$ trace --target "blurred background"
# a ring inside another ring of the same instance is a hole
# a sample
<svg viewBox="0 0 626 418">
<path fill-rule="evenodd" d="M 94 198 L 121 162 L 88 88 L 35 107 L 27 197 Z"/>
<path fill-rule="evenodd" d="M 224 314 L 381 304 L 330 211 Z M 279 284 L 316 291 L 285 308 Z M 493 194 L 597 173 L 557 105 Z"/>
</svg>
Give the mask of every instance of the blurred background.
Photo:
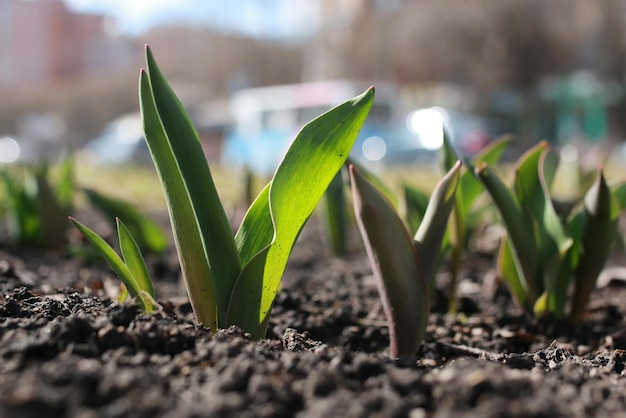
<svg viewBox="0 0 626 418">
<path fill-rule="evenodd" d="M 82 159 L 107 164 L 143 163 L 149 161 L 138 124 L 137 80 L 144 61 L 144 44 L 149 42 L 161 68 L 186 107 L 199 132 L 207 157 L 215 164 L 249 167 L 261 175 L 270 173 L 296 131 L 308 120 L 373 84 L 377 87 L 376 105 L 355 147 L 354 157 L 366 163 L 392 165 L 428 163 L 441 143 L 441 127 L 446 126 L 459 152 L 469 156 L 501 133 L 515 133 L 513 154 L 544 138 L 557 145 L 573 144 L 577 147 L 619 157 L 626 130 L 624 83 L 626 74 L 626 1 L 620 0 L 239 0 L 0 0 L 0 163 L 42 161 L 75 150 Z"/>
</svg>

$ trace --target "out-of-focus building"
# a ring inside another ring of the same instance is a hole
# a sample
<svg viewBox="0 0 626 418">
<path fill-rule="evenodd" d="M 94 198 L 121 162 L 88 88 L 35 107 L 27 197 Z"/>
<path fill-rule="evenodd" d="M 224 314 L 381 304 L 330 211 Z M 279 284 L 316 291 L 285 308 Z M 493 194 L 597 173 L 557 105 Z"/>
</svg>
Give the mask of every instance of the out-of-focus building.
<svg viewBox="0 0 626 418">
<path fill-rule="evenodd" d="M 101 74 L 116 71 L 129 65 L 131 61 L 131 53 L 130 46 L 122 47 L 129 41 L 112 36 L 107 32 L 106 17 L 102 15 L 78 14 L 69 11 L 62 0 L 1 0 L 0 5 L 0 91 L 20 91 L 40 88 L 59 82 L 92 74 Z"/>
</svg>

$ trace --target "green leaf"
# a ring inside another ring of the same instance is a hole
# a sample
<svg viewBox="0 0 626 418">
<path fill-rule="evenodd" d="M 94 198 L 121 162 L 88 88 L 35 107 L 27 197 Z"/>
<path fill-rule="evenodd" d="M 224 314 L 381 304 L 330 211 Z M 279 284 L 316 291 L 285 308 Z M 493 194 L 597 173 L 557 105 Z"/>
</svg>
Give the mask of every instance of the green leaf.
<svg viewBox="0 0 626 418">
<path fill-rule="evenodd" d="M 543 291 L 540 286 L 538 255 L 533 235 L 533 225 L 530 219 L 523 209 L 518 199 L 486 164 L 479 162 L 475 168 L 478 178 L 482 181 L 490 195 L 506 228 L 510 241 L 511 251 L 518 274 L 519 279 L 528 295 L 528 299 L 532 304 Z"/>
<path fill-rule="evenodd" d="M 113 227 L 116 227 L 116 218 L 124 219 L 127 227 L 138 242 L 140 246 L 144 247 L 149 251 L 156 254 L 162 253 L 167 247 L 167 237 L 158 224 L 147 216 L 142 213 L 132 205 L 127 202 L 107 196 L 90 189 L 82 189 L 92 205 L 104 214 L 106 219 L 110 222 Z"/>
<path fill-rule="evenodd" d="M 297 136 L 276 171 L 270 184 L 267 200 L 259 197 L 248 212 L 235 238 L 240 252 L 240 258 L 246 263 L 267 248 L 267 253 L 262 274 L 242 274 L 237 280 L 231 299 L 228 316 L 230 323 L 239 325 L 255 337 L 264 336 L 270 311 L 288 258 L 302 227 L 311 214 L 330 183 L 346 160 L 373 101 L 375 91 L 371 88 L 363 94 L 334 108 L 307 124 Z M 250 267 L 244 266 L 243 271 L 249 273 Z M 260 263 L 254 262 L 255 270 Z M 270 228 L 274 229 L 273 234 L 269 234 Z M 266 200 L 269 209 L 265 208 Z"/>
<path fill-rule="evenodd" d="M 538 309 L 547 308 L 547 301 L 552 293 L 558 291 L 556 287 L 562 262 L 573 242 L 569 236 L 553 206 L 549 191 L 549 187 L 553 181 L 557 166 L 556 156 L 550 152 L 546 142 L 542 142 L 530 150 L 521 158 L 516 171 L 515 184 L 515 190 L 522 205 L 533 221 L 534 226 L 533 230 L 536 235 L 536 245 L 538 249 L 539 264 L 543 280 L 537 287 L 547 292 L 544 306 L 537 305 L 533 308 L 538 315 Z"/>
<path fill-rule="evenodd" d="M 572 245 L 561 260 L 560 264 L 553 279 L 554 280 L 552 289 L 546 292 L 547 300 L 547 305 L 541 310 L 538 306 L 535 312 L 542 312 L 546 310 L 554 314 L 557 319 L 562 319 L 564 316 L 568 293 L 570 280 L 573 273 L 579 257 L 578 248 L 575 244 L 576 240 L 572 239 Z"/>
<path fill-rule="evenodd" d="M 140 102 L 143 125 L 147 143 L 163 188 L 166 199 L 175 242 L 183 276 L 193 310 L 198 321 L 213 330 L 217 330 L 218 325 L 217 310 L 214 292 L 210 278 L 209 267 L 205 254 L 196 217 L 182 177 L 182 174 L 160 120 L 153 98 L 148 75 L 142 70 L 140 77 Z"/>
<path fill-rule="evenodd" d="M 239 229 L 235 237 L 235 241 L 242 265 L 245 266 L 256 254 L 269 245 L 274 235 L 274 229 L 271 217 L 269 202 L 269 194 L 271 183 L 268 183 L 260 193 L 249 208 Z"/>
<path fill-rule="evenodd" d="M 121 253 L 124 261 L 136 282 L 139 289 L 155 300 L 155 296 L 151 279 L 145 262 L 138 245 L 131 233 L 121 220 L 118 217 L 116 220 Z M 147 305 L 151 305 L 151 301 L 147 300 L 143 303 Z M 139 297 L 146 297 L 140 294 Z"/>
<path fill-rule="evenodd" d="M 443 139 L 442 152 L 440 153 L 441 159 L 441 164 L 446 172 L 452 169 L 452 168 L 460 158 L 454 148 L 452 147 L 450 138 L 446 129 L 443 129 Z"/>
<path fill-rule="evenodd" d="M 429 310 L 429 299 L 426 280 L 413 241 L 405 225 L 396 212 L 392 203 L 352 165 L 350 171 L 356 217 L 374 274 L 377 280 L 378 288 L 389 327 L 390 341 L 390 357 L 394 358 L 414 355 L 424 339 Z M 428 258 L 423 261 L 432 262 Z"/>
<path fill-rule="evenodd" d="M 455 195 L 460 177 L 461 162 L 459 160 L 440 181 L 435 188 L 431 196 L 422 222 L 414 237 L 414 242 L 419 258 L 424 261 L 429 261 L 422 264 L 423 273 L 427 283 L 432 284 L 438 263 L 433 262 L 440 256 L 442 242 L 447 227 L 450 214 L 455 204 Z"/>
<path fill-rule="evenodd" d="M 125 285 L 133 298 L 137 297 L 141 290 L 132 273 L 120 257 L 108 243 L 93 231 L 83 224 L 71 217 L 68 218 L 74 225 L 97 250 L 111 268 Z"/>
<path fill-rule="evenodd" d="M 529 304 L 528 299 L 528 295 L 526 290 L 519 275 L 518 270 L 511 246 L 508 238 L 504 237 L 501 244 L 498 252 L 497 263 L 498 272 L 507 285 L 516 304 L 521 308 L 527 308 Z"/>
<path fill-rule="evenodd" d="M 348 222 L 346 210 L 347 205 L 345 193 L 344 182 L 342 170 L 340 170 L 331 182 L 324 196 L 324 202 L 323 209 L 321 213 L 324 228 L 334 255 L 339 256 L 344 255 L 347 250 L 347 234 Z"/>
<path fill-rule="evenodd" d="M 591 293 L 595 287 L 597 279 L 609 255 L 619 216 L 620 204 L 612 194 L 604 178 L 602 168 L 599 168 L 596 181 L 585 195 L 584 203 L 585 211 L 585 223 L 582 238 L 582 252 L 576 273 L 576 285 L 572 308 L 571 317 L 574 322 L 580 322 L 584 315 L 585 309 Z"/>
<path fill-rule="evenodd" d="M 228 305 L 236 279 L 240 272 L 241 267 L 231 228 L 215 187 L 210 170 L 196 132 L 186 112 L 159 69 L 149 48 L 146 48 L 147 73 L 154 103 L 161 125 L 181 174 L 183 184 L 188 196 L 200 234 L 206 262 L 208 266 L 210 286 L 214 294 L 214 300 L 217 305 L 218 317 L 225 319 L 227 315 Z M 206 279 L 186 276 L 187 280 L 195 281 Z M 188 231 L 175 231 L 183 234 Z"/>
</svg>

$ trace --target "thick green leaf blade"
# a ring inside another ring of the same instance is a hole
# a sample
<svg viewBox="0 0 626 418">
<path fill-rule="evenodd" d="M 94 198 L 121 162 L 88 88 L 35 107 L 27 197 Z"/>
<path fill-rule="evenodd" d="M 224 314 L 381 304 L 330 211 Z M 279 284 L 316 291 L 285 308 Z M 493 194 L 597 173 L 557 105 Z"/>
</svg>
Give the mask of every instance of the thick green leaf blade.
<svg viewBox="0 0 626 418">
<path fill-rule="evenodd" d="M 576 285 L 571 314 L 573 322 L 578 322 L 582 320 L 589 297 L 596 285 L 597 278 L 608 258 L 617 226 L 620 206 L 618 201 L 612 194 L 604 178 L 602 168 L 599 168 L 596 181 L 586 194 L 584 201 L 586 219 L 582 239 L 582 252 L 576 273 Z"/>
<path fill-rule="evenodd" d="M 263 307 L 263 295 L 269 290 L 261 279 L 267 269 L 268 254 L 272 245 L 268 245 L 252 256 L 250 260 L 246 263 L 236 283 L 235 290 L 229 308 L 229 315 L 227 318 L 227 325 L 236 325 L 240 327 L 250 334 L 252 339 L 257 340 L 265 337 L 269 312 L 262 311 Z"/>
<path fill-rule="evenodd" d="M 167 247 L 167 237 L 159 225 L 128 202 L 108 196 L 106 196 L 94 190 L 84 188 L 83 191 L 89 200 L 91 204 L 105 215 L 106 219 L 110 221 L 112 226 L 116 226 L 115 218 L 120 218 L 125 220 L 125 224 L 139 244 L 144 247 L 149 251 L 156 254 L 162 253 Z"/>
<path fill-rule="evenodd" d="M 71 217 L 68 218 L 74 225 L 84 236 L 98 251 L 99 253 L 124 284 L 133 298 L 135 298 L 141 291 L 132 273 L 112 247 L 103 239 L 88 227 Z"/>
<path fill-rule="evenodd" d="M 456 163 L 460 159 L 455 149 L 452 147 L 450 138 L 446 129 L 443 129 L 443 142 L 440 155 L 440 160 L 444 170 L 447 172 L 452 169 L 452 168 Z"/>
<path fill-rule="evenodd" d="M 447 227 L 450 214 L 455 205 L 455 195 L 459 183 L 461 166 L 461 160 L 457 162 L 440 181 L 435 188 L 431 196 L 423 219 L 414 237 L 414 242 L 418 256 L 422 260 L 427 262 L 422 263 L 423 274 L 426 279 L 427 283 L 431 284 L 435 274 L 438 263 L 434 262 L 439 258 L 443 239 Z"/>
<path fill-rule="evenodd" d="M 264 210 L 248 212 L 243 222 L 246 226 L 245 236 L 241 236 L 239 231 L 236 238 L 239 248 L 248 248 L 259 252 L 270 244 L 262 276 L 243 275 L 238 278 L 231 300 L 228 319 L 243 327 L 247 331 L 257 335 L 256 329 L 262 329 L 264 334 L 272 305 L 289 255 L 302 227 L 311 214 L 333 178 L 345 162 L 371 106 L 374 96 L 374 89 L 370 88 L 363 94 L 334 108 L 307 124 L 297 136 L 277 169 L 271 182 L 268 199 L 271 218 Z M 254 245 L 248 245 L 243 241 L 257 235 L 256 228 L 260 229 L 259 235 L 265 236 L 269 225 L 273 225 L 274 233 L 271 242 L 258 242 Z M 258 310 L 252 318 L 246 313 L 251 311 L 245 306 L 249 303 L 258 305 Z M 259 212 L 265 215 L 265 221 L 249 222 L 246 218 L 258 215 Z M 251 288 L 261 294 L 250 294 Z"/>
<path fill-rule="evenodd" d="M 331 182 L 324 196 L 324 202 L 321 213 L 322 220 L 327 240 L 332 249 L 332 253 L 336 256 L 341 256 L 345 254 L 347 250 L 347 237 L 348 219 L 346 211 L 347 209 L 347 203 L 342 170 L 340 170 Z"/>
<path fill-rule="evenodd" d="M 174 157 L 181 172 L 183 182 L 188 194 L 199 229 L 205 255 L 209 269 L 209 278 L 218 310 L 218 318 L 226 318 L 229 302 L 235 282 L 241 270 L 239 258 L 231 227 L 215 187 L 210 170 L 197 134 L 185 110 L 159 69 L 149 48 L 146 48 L 147 69 L 155 106 L 164 132 L 168 140 Z"/>
<path fill-rule="evenodd" d="M 271 183 L 268 183 L 256 198 L 248 210 L 240 227 L 235 236 L 235 240 L 243 267 L 260 251 L 269 245 L 274 235 L 274 228 L 272 223 L 269 202 L 269 192 Z"/>
<path fill-rule="evenodd" d="M 564 227 L 552 203 L 549 188 L 554 178 L 558 162 L 555 155 L 550 151 L 547 142 L 542 142 L 527 152 L 520 160 L 517 167 L 515 181 L 515 190 L 522 206 L 531 217 L 534 227 L 539 258 L 539 268 L 544 279 L 538 285 L 545 294 L 542 303 L 534 306 L 535 314 L 545 313 L 540 309 L 549 308 L 548 301 L 550 294 L 557 291 L 557 284 L 562 262 L 573 242 Z"/>
<path fill-rule="evenodd" d="M 124 262 L 132 274 L 139 289 L 152 298 L 156 299 L 151 279 L 144 259 L 137 243 L 131 233 L 121 220 L 118 218 L 116 219 L 120 249 Z M 146 303 L 151 306 L 151 300 Z"/>
<path fill-rule="evenodd" d="M 521 308 L 529 308 L 528 295 L 526 290 L 519 275 L 518 269 L 508 237 L 504 237 L 498 252 L 497 265 L 498 273 L 507 285 L 516 304 Z"/>
<path fill-rule="evenodd" d="M 217 329 L 218 324 L 216 303 L 209 272 L 209 266 L 205 255 L 198 225 L 180 170 L 167 137 L 163 129 L 154 101 L 148 76 L 143 70 L 140 75 L 140 104 L 145 137 L 164 191 L 175 242 L 184 279 L 193 309 L 198 321 L 213 330 Z"/>
<path fill-rule="evenodd" d="M 568 296 L 569 284 L 576 265 L 578 261 L 579 254 L 577 252 L 577 247 L 575 244 L 575 239 L 572 239 L 572 245 L 561 260 L 557 270 L 552 288 L 547 295 L 547 306 L 541 308 L 537 306 L 536 312 L 542 312 L 546 310 L 552 313 L 558 319 L 562 319 L 564 316 Z"/>
<path fill-rule="evenodd" d="M 510 241 L 513 256 L 518 272 L 519 279 L 527 293 L 530 304 L 534 302 L 542 292 L 538 275 L 538 258 L 537 250 L 533 235 L 533 226 L 527 215 L 523 210 L 518 199 L 486 164 L 479 162 L 475 168 L 478 178 L 482 181 L 490 195 L 506 228 Z"/>
<path fill-rule="evenodd" d="M 420 265 L 420 260 L 408 231 L 389 200 L 352 166 L 350 172 L 356 218 L 378 285 L 378 289 L 389 326 L 390 342 L 390 357 L 394 358 L 413 355 L 417 350 L 424 339 L 429 310 L 429 296 L 426 279 Z M 423 260 L 427 262 L 432 262 L 428 259 Z"/>
</svg>

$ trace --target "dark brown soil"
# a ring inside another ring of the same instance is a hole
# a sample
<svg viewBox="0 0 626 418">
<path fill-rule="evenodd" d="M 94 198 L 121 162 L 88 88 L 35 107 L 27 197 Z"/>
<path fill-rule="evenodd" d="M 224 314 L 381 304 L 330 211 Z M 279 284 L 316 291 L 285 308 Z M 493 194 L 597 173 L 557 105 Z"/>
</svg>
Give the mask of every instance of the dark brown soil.
<svg viewBox="0 0 626 418">
<path fill-rule="evenodd" d="M 275 305 L 267 340 L 251 342 L 242 331 L 232 328 L 210 336 L 208 330 L 195 324 L 186 299 L 181 297 L 175 254 L 150 260 L 162 308 L 157 314 L 145 315 L 132 303 L 117 304 L 109 295 L 118 283 L 106 267 L 57 254 L 0 248 L 0 417 L 203 417 L 207 416 L 322 417 L 493 417 L 624 416 L 626 409 L 626 329 L 624 325 L 626 286 L 617 279 L 595 292 L 586 321 L 580 327 L 532 321 L 515 308 L 505 289 L 497 284 L 492 266 L 493 241 L 475 250 L 467 258 L 460 287 L 460 315 L 443 314 L 446 301 L 439 290 L 424 345 L 413 358 L 396 361 L 387 359 L 388 333 L 369 265 L 359 250 L 341 260 L 327 256 L 316 229 L 308 226 L 295 249 Z M 439 285 L 444 290 L 447 277 L 444 266 Z"/>
</svg>

